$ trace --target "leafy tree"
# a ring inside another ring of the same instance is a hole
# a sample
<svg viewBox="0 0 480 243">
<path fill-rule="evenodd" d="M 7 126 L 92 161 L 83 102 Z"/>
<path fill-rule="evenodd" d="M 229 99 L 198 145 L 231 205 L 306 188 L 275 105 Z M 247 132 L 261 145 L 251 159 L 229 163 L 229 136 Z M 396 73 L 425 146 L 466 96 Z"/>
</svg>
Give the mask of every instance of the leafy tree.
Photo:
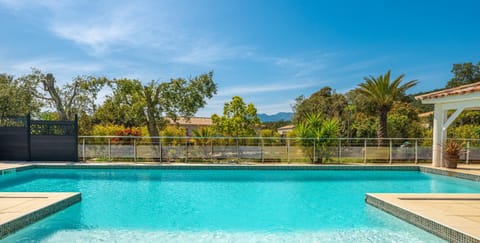
<svg viewBox="0 0 480 243">
<path fill-rule="evenodd" d="M 266 129 L 261 129 L 259 133 L 260 137 L 272 138 L 273 137 L 280 137 L 280 135 L 276 130 Z"/>
<path fill-rule="evenodd" d="M 387 121 L 388 125 L 388 131 L 389 137 L 396 138 L 412 138 L 421 137 L 423 129 L 418 116 L 418 112 L 417 108 L 410 103 L 400 102 L 396 101 L 393 105 L 391 110 L 389 113 Z"/>
<path fill-rule="evenodd" d="M 335 141 L 330 138 L 338 137 L 339 131 L 339 124 L 338 120 L 334 118 L 332 119 L 326 118 L 328 119 L 323 118 L 320 114 L 312 113 L 307 115 L 305 119 L 296 126 L 294 131 L 296 135 L 300 137 L 300 143 L 303 148 L 304 153 L 310 158 L 312 162 L 317 163 L 322 163 L 324 157 L 327 162 L 329 159 L 329 155 L 328 146 L 332 145 Z"/>
<path fill-rule="evenodd" d="M 352 115 L 352 118 L 350 122 L 348 134 L 350 135 L 347 137 L 358 138 L 369 138 L 376 137 L 378 124 L 376 120 L 373 116 L 370 116 L 362 112 L 357 112 Z"/>
<path fill-rule="evenodd" d="M 313 94 L 310 97 L 306 98 L 303 95 L 298 97 L 295 104 L 293 108 L 294 112 L 293 121 L 295 124 L 299 123 L 306 118 L 309 114 L 314 113 L 320 114 L 324 117 L 329 118 L 340 118 L 344 115 L 345 109 L 348 106 L 346 98 L 342 94 L 338 94 L 330 87 L 326 86 Z"/>
<path fill-rule="evenodd" d="M 20 79 L 16 79 L 12 76 L 7 74 L 0 74 L 0 117 L 9 116 L 23 116 L 29 113 L 35 116 L 39 114 L 42 103 L 37 100 L 32 94 L 35 89 L 35 85 L 30 82 L 24 82 Z"/>
<path fill-rule="evenodd" d="M 213 72 L 209 72 L 195 77 L 188 80 L 181 78 L 172 79 L 168 82 L 162 82 L 152 81 L 144 86 L 139 80 L 123 79 L 114 80 L 110 83 L 113 90 L 113 95 L 108 97 L 104 105 L 101 109 L 101 114 L 96 115 L 96 119 L 102 119 L 116 123 L 121 123 L 126 122 L 126 125 L 146 125 L 148 129 L 150 136 L 159 136 L 159 131 L 167 125 L 167 117 L 175 121 L 179 115 L 188 119 L 192 116 L 201 108 L 206 104 L 206 99 L 213 97 L 217 90 L 216 85 L 213 81 Z"/>
<path fill-rule="evenodd" d="M 106 78 L 99 78 L 91 76 L 78 76 L 73 79 L 71 83 L 67 83 L 60 87 L 57 86 L 55 77 L 50 73 L 45 74 L 37 69 L 33 69 L 31 74 L 21 77 L 20 80 L 25 83 L 32 83 L 37 87 L 35 90 L 31 90 L 31 95 L 44 102 L 56 111 L 60 120 L 73 120 L 75 115 L 75 114 L 86 115 L 94 114 L 96 107 L 95 102 L 98 94 L 107 81 Z"/>
<path fill-rule="evenodd" d="M 404 74 L 402 74 L 393 80 L 390 80 L 390 70 L 383 75 L 381 75 L 376 78 L 372 76 L 364 78 L 365 82 L 360 84 L 357 90 L 362 94 L 373 104 L 377 110 L 378 118 L 378 126 L 377 135 L 379 139 L 379 144 L 383 143 L 383 138 L 387 138 L 387 116 L 395 101 L 401 99 L 401 97 L 405 95 L 405 91 L 417 84 L 417 80 L 412 80 L 402 84 Z"/>
<path fill-rule="evenodd" d="M 465 63 L 453 64 L 452 70 L 451 71 L 454 75 L 454 76 L 451 80 L 447 82 L 446 88 L 451 88 L 467 84 L 478 82 L 480 82 L 480 61 L 477 65 L 470 63 L 472 62 L 469 62 Z"/>
<path fill-rule="evenodd" d="M 224 104 L 224 108 L 223 115 L 219 116 L 216 114 L 212 115 L 212 121 L 216 131 L 225 136 L 237 137 L 241 137 L 256 136 L 256 126 L 260 124 L 260 120 L 257 115 L 257 110 L 254 105 L 250 102 L 247 106 L 242 98 L 238 96 L 234 96 L 231 101 Z"/>
<path fill-rule="evenodd" d="M 169 145 L 176 145 L 183 144 L 185 143 L 184 139 L 180 138 L 185 137 L 186 133 L 186 129 L 185 128 L 174 125 L 167 125 L 169 126 L 164 127 L 162 131 L 161 130 L 162 141 L 161 139 L 162 144 Z M 158 142 L 156 138 L 151 141 Z"/>
<path fill-rule="evenodd" d="M 133 105 L 133 102 L 138 102 L 132 100 L 132 97 L 122 97 L 122 95 L 114 92 L 113 95 L 106 97 L 105 101 L 96 111 L 93 116 L 94 123 L 106 125 L 109 124 L 113 124 L 122 125 L 126 127 L 134 127 L 141 126 L 145 125 L 145 114 L 142 112 L 137 112 L 142 108 Z M 134 107 L 135 109 L 131 108 Z"/>
<path fill-rule="evenodd" d="M 459 127 L 455 127 L 448 133 L 451 133 L 451 137 L 456 138 L 461 138 L 476 139 L 480 139 L 480 125 L 476 125 L 468 124 L 467 125 L 457 126 Z M 472 143 L 475 143 L 477 141 L 472 141 Z"/>
</svg>

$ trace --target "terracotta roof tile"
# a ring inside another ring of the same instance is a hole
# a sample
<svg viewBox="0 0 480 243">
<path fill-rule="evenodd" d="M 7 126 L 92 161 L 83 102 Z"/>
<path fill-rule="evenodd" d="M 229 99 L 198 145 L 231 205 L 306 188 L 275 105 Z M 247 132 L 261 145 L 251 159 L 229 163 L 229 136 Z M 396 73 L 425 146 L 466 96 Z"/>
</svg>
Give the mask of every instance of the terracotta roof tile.
<svg viewBox="0 0 480 243">
<path fill-rule="evenodd" d="M 281 127 L 276 130 L 284 130 L 293 129 L 294 127 L 294 125 L 288 125 Z"/>
<path fill-rule="evenodd" d="M 176 122 L 174 122 L 170 120 L 170 124 L 189 125 L 190 125 L 209 126 L 213 124 L 211 118 L 203 117 L 191 117 L 188 121 L 184 118 L 183 117 L 179 117 Z"/>
<path fill-rule="evenodd" d="M 478 92 L 480 92 L 480 82 L 476 82 L 476 83 L 469 84 L 453 88 L 443 90 L 425 94 L 414 97 L 418 100 L 422 100 L 440 98 L 448 96 L 461 95 Z"/>
</svg>

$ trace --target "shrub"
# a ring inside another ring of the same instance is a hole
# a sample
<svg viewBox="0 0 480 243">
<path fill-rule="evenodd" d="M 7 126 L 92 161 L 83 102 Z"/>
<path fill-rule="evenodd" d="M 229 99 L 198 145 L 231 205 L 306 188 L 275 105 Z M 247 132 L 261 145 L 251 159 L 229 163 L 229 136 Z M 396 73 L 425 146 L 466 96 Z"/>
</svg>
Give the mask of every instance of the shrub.
<svg viewBox="0 0 480 243">
<path fill-rule="evenodd" d="M 295 134 L 301 138 L 299 142 L 303 148 L 305 154 L 310 158 L 313 163 L 317 162 L 322 163 L 324 157 L 327 162 L 330 156 L 328 149 L 328 147 L 336 142 L 330 138 L 336 138 L 340 132 L 338 120 L 334 119 L 324 119 L 318 114 L 309 114 L 304 121 L 297 125 L 295 129 Z M 315 145 L 315 151 L 312 150 Z"/>
</svg>

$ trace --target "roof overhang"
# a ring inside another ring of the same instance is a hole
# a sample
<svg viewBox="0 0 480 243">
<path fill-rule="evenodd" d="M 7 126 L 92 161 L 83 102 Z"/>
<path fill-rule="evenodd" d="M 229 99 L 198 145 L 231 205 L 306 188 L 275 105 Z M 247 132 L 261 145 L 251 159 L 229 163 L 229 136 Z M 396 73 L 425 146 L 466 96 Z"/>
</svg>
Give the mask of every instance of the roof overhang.
<svg viewBox="0 0 480 243">
<path fill-rule="evenodd" d="M 463 104 L 471 102 L 471 107 L 480 107 L 480 82 L 475 83 L 461 86 L 455 88 L 447 89 L 426 94 L 421 95 L 414 97 L 418 100 L 421 100 L 423 104 L 447 104 L 452 105 L 461 103 Z"/>
</svg>

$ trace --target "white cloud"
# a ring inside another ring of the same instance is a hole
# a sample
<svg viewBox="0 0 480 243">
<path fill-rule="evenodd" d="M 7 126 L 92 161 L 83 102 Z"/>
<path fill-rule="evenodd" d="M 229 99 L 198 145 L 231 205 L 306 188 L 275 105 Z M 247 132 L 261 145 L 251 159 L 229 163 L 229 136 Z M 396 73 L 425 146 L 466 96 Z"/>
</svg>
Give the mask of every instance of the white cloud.
<svg viewBox="0 0 480 243">
<path fill-rule="evenodd" d="M 79 62 L 69 62 L 64 60 L 56 59 L 51 58 L 51 59 L 45 58 L 47 59 L 37 59 L 17 61 L 16 63 L 11 64 L 12 70 L 17 73 L 22 73 L 29 72 L 32 67 L 47 71 L 47 72 L 58 71 L 68 72 L 83 73 L 90 73 L 100 71 L 103 66 L 97 63 Z"/>
<path fill-rule="evenodd" d="M 38 58 L 36 59 L 22 59 L 6 61 L 0 62 L 0 67 L 2 68 L 2 72 L 10 73 L 16 76 L 21 76 L 27 74 L 31 72 L 32 68 L 36 68 L 40 70 L 45 73 L 53 73 L 60 84 L 71 81 L 75 76 L 80 75 L 92 75 L 99 74 L 103 70 L 104 66 L 97 62 L 75 61 L 66 60 L 57 58 Z M 4 58 L 1 59 L 5 60 Z"/>
<path fill-rule="evenodd" d="M 226 44 L 217 43 L 205 41 L 200 41 L 192 44 L 190 47 L 188 52 L 181 53 L 179 56 L 172 58 L 176 62 L 189 64 L 206 65 L 211 65 L 216 62 L 224 60 L 233 59 L 244 58 L 248 56 L 252 49 L 247 47 L 237 46 L 230 46 Z"/>
<path fill-rule="evenodd" d="M 128 47 L 140 45 L 148 41 L 148 32 L 144 28 L 148 26 L 144 18 L 145 14 L 144 10 L 137 5 L 129 4 L 120 4 L 109 6 L 96 6 L 100 9 L 92 12 L 94 13 L 86 13 L 82 16 L 71 12 L 76 6 L 65 9 L 55 10 L 54 15 L 50 23 L 49 30 L 61 38 L 72 41 L 82 46 L 89 48 L 90 54 L 97 55 L 107 53 L 115 46 L 128 46 Z"/>
</svg>

